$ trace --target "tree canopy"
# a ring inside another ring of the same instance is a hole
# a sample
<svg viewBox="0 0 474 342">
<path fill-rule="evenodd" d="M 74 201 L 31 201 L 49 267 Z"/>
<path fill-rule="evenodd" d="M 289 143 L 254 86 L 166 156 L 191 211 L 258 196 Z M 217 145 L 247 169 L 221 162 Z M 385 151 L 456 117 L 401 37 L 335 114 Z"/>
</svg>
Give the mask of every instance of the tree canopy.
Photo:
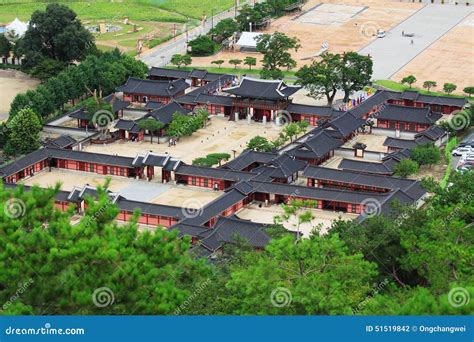
<svg viewBox="0 0 474 342">
<path fill-rule="evenodd" d="M 7 125 L 9 133 L 5 148 L 5 152 L 10 155 L 26 154 L 32 152 L 40 147 L 40 137 L 39 133 L 43 127 L 37 114 L 32 109 L 25 107 L 18 112 L 17 115 L 10 120 Z"/>
<path fill-rule="evenodd" d="M 257 44 L 257 51 L 263 54 L 261 77 L 263 78 L 278 79 L 282 79 L 283 74 L 280 68 L 285 68 L 296 63 L 293 59 L 289 51 L 293 50 L 297 51 L 301 46 L 298 39 L 295 37 L 289 37 L 280 32 L 275 32 L 272 34 L 263 34 L 256 38 Z"/>
<path fill-rule="evenodd" d="M 90 32 L 83 27 L 75 12 L 68 7 L 60 4 L 49 4 L 44 11 L 38 10 L 33 13 L 30 20 L 28 28 L 23 38 L 18 41 L 20 52 L 24 54 L 26 60 L 25 67 L 35 67 L 42 59 L 46 58 L 68 63 L 77 60 L 81 60 L 85 58 L 88 52 L 95 48 L 94 38 Z"/>
</svg>

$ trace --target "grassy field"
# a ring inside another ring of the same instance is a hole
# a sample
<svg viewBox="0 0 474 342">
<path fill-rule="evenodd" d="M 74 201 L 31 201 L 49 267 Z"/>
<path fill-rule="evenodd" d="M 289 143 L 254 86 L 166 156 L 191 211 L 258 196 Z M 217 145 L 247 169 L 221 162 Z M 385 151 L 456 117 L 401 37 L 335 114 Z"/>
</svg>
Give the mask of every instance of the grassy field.
<svg viewBox="0 0 474 342">
<path fill-rule="evenodd" d="M 386 88 L 390 90 L 398 91 L 402 91 L 410 89 L 409 86 L 394 81 L 388 80 L 379 80 L 374 82 L 374 85 L 377 85 Z M 432 95 L 437 96 L 447 96 L 457 98 L 463 98 L 466 96 L 447 94 L 443 92 L 435 91 L 433 90 L 429 92 L 427 90 L 413 87 L 411 89 L 417 91 L 422 94 Z"/>
<path fill-rule="evenodd" d="M 215 14 L 233 6 L 236 0 L 129 0 L 115 1 L 105 0 L 83 1 L 46 1 L 24 0 L 0 0 L 0 23 L 7 23 L 17 17 L 26 22 L 35 10 L 44 9 L 49 3 L 54 2 L 62 3 L 68 6 L 76 12 L 81 19 L 88 20 L 111 20 L 120 19 L 127 16 L 133 21 L 185 22 L 188 15 L 191 18 L 201 19 L 203 15 L 210 16 L 213 9 Z"/>
</svg>

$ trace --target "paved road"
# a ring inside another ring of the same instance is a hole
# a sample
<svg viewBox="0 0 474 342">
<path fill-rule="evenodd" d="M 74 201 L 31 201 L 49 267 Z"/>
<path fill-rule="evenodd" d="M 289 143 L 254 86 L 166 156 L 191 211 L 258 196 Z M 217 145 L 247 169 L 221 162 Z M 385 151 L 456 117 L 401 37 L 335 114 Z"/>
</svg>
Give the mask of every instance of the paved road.
<svg viewBox="0 0 474 342">
<path fill-rule="evenodd" d="M 167 65 L 174 54 L 182 54 L 186 52 L 187 42 L 200 35 L 208 32 L 212 28 L 212 24 L 216 25 L 220 21 L 224 19 L 235 17 L 235 6 L 230 9 L 215 16 L 214 15 L 213 24 L 211 18 L 207 19 L 205 23 L 188 31 L 188 35 L 184 33 L 172 40 L 155 48 L 152 52 L 140 57 L 141 60 L 150 67 L 152 66 L 159 67 Z M 265 0 L 259 0 L 255 2 L 262 2 Z M 241 0 L 241 5 L 245 4 Z"/>
<path fill-rule="evenodd" d="M 395 27 L 387 33 L 385 38 L 380 38 L 376 40 L 360 50 L 359 53 L 367 55 L 370 54 L 374 61 L 374 68 L 373 79 L 388 79 L 399 70 L 424 50 L 427 48 L 474 11 L 474 6 L 436 5 L 428 4 L 407 19 Z M 402 36 L 402 31 L 416 35 L 412 38 Z M 410 43 L 413 38 L 413 44 Z"/>
</svg>

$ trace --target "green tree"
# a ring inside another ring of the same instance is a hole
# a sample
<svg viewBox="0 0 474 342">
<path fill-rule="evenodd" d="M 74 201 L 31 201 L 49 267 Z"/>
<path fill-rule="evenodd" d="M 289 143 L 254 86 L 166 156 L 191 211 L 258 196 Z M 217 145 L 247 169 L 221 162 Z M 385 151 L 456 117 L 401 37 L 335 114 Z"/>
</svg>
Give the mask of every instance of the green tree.
<svg viewBox="0 0 474 342">
<path fill-rule="evenodd" d="M 216 53 L 219 47 L 217 43 L 212 40 L 209 36 L 205 35 L 201 35 L 196 38 L 188 43 L 188 46 L 192 47 L 190 52 L 192 56 L 208 56 L 212 55 Z"/>
<path fill-rule="evenodd" d="M 288 139 L 292 142 L 295 137 L 296 137 L 300 130 L 298 125 L 296 123 L 290 122 L 292 123 L 289 123 L 283 127 L 283 132 L 287 138 Z"/>
<path fill-rule="evenodd" d="M 196 166 L 211 167 L 214 165 L 218 164 L 218 163 L 217 159 L 206 157 L 198 157 L 200 158 L 196 158 L 192 161 L 192 165 Z"/>
<path fill-rule="evenodd" d="M 448 94 L 450 94 L 454 91 L 456 90 L 457 86 L 455 84 L 451 83 L 444 83 L 443 87 L 443 91 Z"/>
<path fill-rule="evenodd" d="M 261 78 L 271 78 L 276 79 L 282 75 L 281 67 L 286 67 L 294 61 L 291 56 L 290 50 L 294 50 L 297 51 L 301 46 L 298 39 L 295 37 L 291 38 L 280 32 L 276 32 L 272 34 L 263 34 L 256 39 L 257 43 L 257 51 L 263 54 Z"/>
<path fill-rule="evenodd" d="M 280 224 L 284 222 L 290 223 L 295 222 L 293 225 L 296 229 L 296 241 L 298 241 L 301 235 L 300 228 L 301 224 L 310 223 L 314 218 L 313 213 L 308 209 L 317 207 L 317 203 L 314 201 L 297 199 L 291 198 L 288 204 L 282 204 L 283 214 L 274 218 L 275 224 Z M 316 230 L 316 234 L 320 233 Z M 317 230 L 317 226 L 315 229 Z"/>
<path fill-rule="evenodd" d="M 215 39 L 220 42 L 230 37 L 239 30 L 239 26 L 237 22 L 233 19 L 232 18 L 228 18 L 222 20 L 216 24 L 214 28 L 209 31 L 209 34 Z"/>
<path fill-rule="evenodd" d="M 433 88 L 437 86 L 437 83 L 434 81 L 428 81 L 430 80 L 423 82 L 423 88 L 427 89 L 428 92 L 430 92 L 431 88 Z"/>
<path fill-rule="evenodd" d="M 0 189 L 0 205 L 13 211 L 3 210 L 0 214 L 0 245 L 1 251 L 0 262 L 3 266 L 0 281 L 1 288 L 0 299 L 3 303 L 9 303 L 4 312 L 8 314 L 84 315 L 171 314 L 193 293 L 195 285 L 204 281 L 210 273 L 204 263 L 193 258 L 189 253 L 190 242 L 188 238 L 179 238 L 178 233 L 159 228 L 153 231 L 139 232 L 137 224 L 138 210 L 129 223 L 119 226 L 114 220 L 120 211 L 110 200 L 104 188 L 99 188 L 97 200 L 87 196 L 85 214 L 78 224 L 71 226 L 72 209 L 64 213 L 54 208 L 54 197 L 60 187 L 45 189 L 34 188 L 26 192 L 21 185 L 13 191 Z M 27 283 L 29 288 L 22 295 L 13 297 L 18 290 L 19 284 Z M 12 204 L 21 203 L 20 211 L 14 211 Z"/>
<path fill-rule="evenodd" d="M 231 157 L 231 155 L 227 153 L 213 153 L 207 155 L 206 158 L 215 159 L 218 163 L 220 167 L 222 162 L 223 161 L 228 161 Z"/>
<path fill-rule="evenodd" d="M 153 138 L 154 134 L 161 130 L 164 126 L 165 125 L 161 122 L 151 118 L 150 119 L 146 119 L 138 121 L 138 126 L 142 129 L 149 131 L 151 139 L 149 143 L 153 143 Z"/>
<path fill-rule="evenodd" d="M 339 71 L 341 68 L 341 58 L 339 54 L 324 53 L 321 57 L 321 61 L 313 61 L 311 65 L 304 66 L 299 70 L 297 71 L 296 75 L 298 79 L 297 82 L 308 90 L 310 96 L 316 99 L 320 99 L 325 95 L 329 106 L 331 106 L 341 82 L 341 76 Z"/>
<path fill-rule="evenodd" d="M 466 87 L 463 89 L 464 93 L 468 94 L 469 97 L 473 96 L 471 95 L 474 94 L 474 87 L 470 86 L 471 87 Z"/>
<path fill-rule="evenodd" d="M 219 70 L 220 69 L 222 64 L 226 61 L 223 60 L 214 60 L 216 61 L 211 61 L 211 65 L 212 64 L 218 65 Z"/>
<path fill-rule="evenodd" d="M 432 144 L 428 144 L 420 145 L 412 149 L 411 152 L 410 158 L 416 162 L 420 165 L 428 165 L 430 166 L 439 162 L 440 158 L 440 152 L 438 148 Z"/>
<path fill-rule="evenodd" d="M 32 152 L 40 147 L 40 137 L 39 133 L 43 127 L 37 114 L 32 110 L 28 108 L 21 109 L 8 123 L 9 137 L 5 150 L 9 153 L 17 155 L 20 154 L 26 154 Z"/>
<path fill-rule="evenodd" d="M 179 54 L 174 54 L 171 58 L 170 63 L 180 68 L 182 64 L 182 59 L 183 55 Z"/>
<path fill-rule="evenodd" d="M 417 81 L 416 77 L 412 75 L 409 75 L 405 77 L 401 80 L 402 85 L 403 84 L 408 84 L 410 89 L 412 87 L 412 83 L 413 84 Z"/>
<path fill-rule="evenodd" d="M 298 129 L 297 135 L 302 134 L 300 133 L 305 133 L 309 125 L 309 124 L 306 120 L 302 120 L 295 123 L 297 125 Z"/>
<path fill-rule="evenodd" d="M 234 66 L 234 68 L 237 69 L 237 66 L 241 64 L 242 62 L 242 60 L 240 59 L 231 59 L 230 61 L 229 59 L 229 64 L 235 65 Z"/>
<path fill-rule="evenodd" d="M 274 149 L 273 148 L 272 144 L 264 137 L 260 136 L 256 136 L 249 140 L 249 141 L 246 147 L 247 150 L 249 150 L 261 152 L 270 152 Z"/>
<path fill-rule="evenodd" d="M 0 57 L 8 58 L 9 57 L 13 47 L 9 40 L 3 35 L 0 35 Z"/>
<path fill-rule="evenodd" d="M 255 66 L 257 62 L 257 59 L 254 57 L 250 57 L 248 56 L 244 58 L 244 64 L 248 66 L 249 68 L 250 71 L 253 65 L 254 66 Z"/>
<path fill-rule="evenodd" d="M 36 78 L 41 79 L 39 80 L 45 81 L 53 77 L 58 75 L 65 67 L 65 63 L 64 62 L 49 58 L 43 58 L 38 64 L 31 69 L 31 75 Z"/>
<path fill-rule="evenodd" d="M 414 174 L 418 173 L 419 169 L 419 167 L 418 163 L 412 160 L 408 159 L 404 159 L 399 162 L 399 163 L 395 164 L 394 169 L 394 175 L 401 177 L 407 177 Z"/>
<path fill-rule="evenodd" d="M 373 70 L 373 63 L 371 57 L 361 55 L 355 52 L 347 52 L 342 55 L 341 62 L 341 88 L 344 92 L 344 97 L 343 101 L 347 102 L 351 93 L 362 89 L 371 83 L 371 81 Z"/>
<path fill-rule="evenodd" d="M 75 60 L 82 60 L 86 57 L 87 51 L 95 48 L 94 39 L 91 33 L 83 27 L 76 14 L 69 7 L 58 4 L 49 4 L 44 11 L 38 10 L 33 13 L 30 20 L 28 28 L 24 36 L 19 42 L 19 49 L 26 59 L 25 66 L 29 68 L 33 67 L 46 58 L 69 63 Z"/>
</svg>

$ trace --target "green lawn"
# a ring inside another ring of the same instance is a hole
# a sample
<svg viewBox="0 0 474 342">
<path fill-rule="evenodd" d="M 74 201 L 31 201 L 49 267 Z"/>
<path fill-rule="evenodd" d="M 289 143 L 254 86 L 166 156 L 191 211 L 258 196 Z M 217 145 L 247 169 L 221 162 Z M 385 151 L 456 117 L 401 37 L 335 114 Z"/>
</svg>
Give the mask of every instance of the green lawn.
<svg viewBox="0 0 474 342">
<path fill-rule="evenodd" d="M 133 21 L 185 22 L 186 16 L 197 19 L 201 19 L 204 14 L 209 17 L 214 8 L 214 13 L 218 13 L 230 8 L 235 4 L 235 0 L 129 0 L 115 1 L 107 0 L 73 1 L 74 0 L 64 1 L 58 0 L 57 2 L 65 4 L 75 11 L 81 19 L 88 20 L 110 20 L 127 16 Z M 0 23 L 7 23 L 17 17 L 26 22 L 35 10 L 43 9 L 52 1 L 22 0 L 0 0 Z"/>
<path fill-rule="evenodd" d="M 398 91 L 402 91 L 410 89 L 410 87 L 406 85 L 390 80 L 380 80 L 374 82 L 374 85 L 377 85 L 386 88 L 390 90 Z M 422 94 L 432 95 L 437 96 L 446 96 L 458 98 L 465 98 L 465 96 L 459 95 L 447 94 L 443 92 L 433 91 L 428 92 L 427 90 L 413 87 L 411 89 L 417 91 Z"/>
</svg>

